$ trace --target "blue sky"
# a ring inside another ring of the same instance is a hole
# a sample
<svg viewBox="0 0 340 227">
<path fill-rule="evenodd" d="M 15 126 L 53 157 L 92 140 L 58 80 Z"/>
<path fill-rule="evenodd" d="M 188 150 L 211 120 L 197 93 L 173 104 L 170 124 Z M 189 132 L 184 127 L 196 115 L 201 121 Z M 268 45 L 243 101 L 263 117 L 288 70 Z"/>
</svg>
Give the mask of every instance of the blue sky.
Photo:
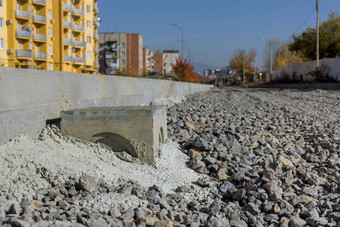
<svg viewBox="0 0 340 227">
<path fill-rule="evenodd" d="M 99 32 L 118 32 L 139 33 L 143 36 L 144 46 L 154 51 L 158 49 L 181 49 L 181 38 L 180 31 L 175 27 L 165 24 L 166 22 L 179 25 L 184 30 L 184 40 L 190 44 L 192 62 L 198 62 L 218 66 L 223 66 L 227 65 L 231 56 L 237 48 L 247 49 L 256 48 L 258 55 L 257 59 L 258 65 L 263 64 L 263 52 L 266 39 L 277 38 L 283 41 L 288 41 L 294 31 L 300 33 L 309 26 L 315 26 L 316 21 L 315 0 L 198 0 L 99 0 L 99 14 L 102 20 Z M 326 20 L 330 11 L 340 11 L 340 0 L 320 0 L 320 21 Z M 184 45 L 184 57 L 188 56 L 188 45 Z"/>
</svg>

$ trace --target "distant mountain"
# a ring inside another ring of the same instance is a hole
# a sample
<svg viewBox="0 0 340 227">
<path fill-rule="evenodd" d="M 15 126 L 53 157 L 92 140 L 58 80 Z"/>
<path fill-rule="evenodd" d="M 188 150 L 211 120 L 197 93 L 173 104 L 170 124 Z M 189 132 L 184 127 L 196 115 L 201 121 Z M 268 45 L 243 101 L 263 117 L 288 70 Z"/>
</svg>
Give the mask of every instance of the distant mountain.
<svg viewBox="0 0 340 227">
<path fill-rule="evenodd" d="M 203 75 L 205 69 L 217 69 L 221 67 L 222 66 L 214 66 L 203 63 L 192 63 L 193 67 L 194 65 L 194 70 L 195 72 L 199 72 Z"/>
</svg>

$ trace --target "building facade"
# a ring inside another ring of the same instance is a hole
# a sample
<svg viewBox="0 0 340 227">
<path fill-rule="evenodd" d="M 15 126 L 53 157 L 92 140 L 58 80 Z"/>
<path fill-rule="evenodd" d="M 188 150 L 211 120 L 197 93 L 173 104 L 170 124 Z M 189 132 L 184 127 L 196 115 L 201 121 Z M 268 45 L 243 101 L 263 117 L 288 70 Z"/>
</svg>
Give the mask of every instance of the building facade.
<svg viewBox="0 0 340 227">
<path fill-rule="evenodd" d="M 160 73 L 164 75 L 170 75 L 172 71 L 172 65 L 175 65 L 176 63 L 176 59 L 179 58 L 179 51 L 177 50 L 163 50 L 163 53 L 156 53 L 154 56 L 155 63 L 154 64 L 154 72 L 156 72 Z"/>
<path fill-rule="evenodd" d="M 99 59 L 100 67 L 99 72 L 105 74 L 116 74 L 119 72 L 129 75 L 136 76 L 141 76 L 144 72 L 144 66 L 143 43 L 143 39 L 140 34 L 118 33 L 99 33 L 99 45 L 100 61 Z"/>
<path fill-rule="evenodd" d="M 0 44 L 0 56 L 5 66 L 19 68 L 28 68 L 85 73 L 97 73 L 98 71 L 98 43 L 98 13 L 97 0 L 0 0 L 0 37 L 4 45 L 2 49 Z M 3 27 L 1 27 L 1 21 L 5 21 Z"/>
<path fill-rule="evenodd" d="M 153 52 L 146 48 L 143 48 L 143 62 L 144 74 L 149 74 L 149 73 L 154 71 L 154 65 L 155 59 L 154 61 L 154 56 Z"/>
</svg>

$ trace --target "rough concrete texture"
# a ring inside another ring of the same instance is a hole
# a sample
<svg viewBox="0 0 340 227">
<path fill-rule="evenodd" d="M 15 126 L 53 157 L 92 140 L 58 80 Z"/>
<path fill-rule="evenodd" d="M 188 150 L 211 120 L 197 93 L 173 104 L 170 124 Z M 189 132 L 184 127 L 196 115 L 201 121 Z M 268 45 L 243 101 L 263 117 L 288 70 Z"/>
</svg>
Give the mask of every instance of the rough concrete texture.
<svg viewBox="0 0 340 227">
<path fill-rule="evenodd" d="M 154 98 L 165 97 L 181 96 L 211 89 L 211 86 L 198 84 L 175 82 L 174 81 L 133 78 L 114 76 L 91 75 L 52 71 L 6 68 L 0 67 L 0 144 L 21 133 L 27 134 L 31 136 L 37 136 L 42 129 L 46 126 L 46 120 L 60 118 L 60 111 L 81 108 L 104 106 L 128 106 L 149 105 Z"/>
<path fill-rule="evenodd" d="M 61 129 L 63 134 L 79 138 L 102 143 L 112 148 L 113 151 L 127 151 L 130 155 L 150 164 L 154 164 L 157 157 L 159 157 L 159 145 L 166 142 L 167 136 L 167 129 L 166 108 L 163 106 L 136 106 L 132 107 L 107 107 L 87 108 L 61 112 Z"/>
<path fill-rule="evenodd" d="M 61 183 L 65 183 L 68 179 L 78 179 L 84 174 L 92 176 L 97 180 L 102 179 L 110 185 L 118 185 L 122 183 L 130 181 L 137 182 L 142 186 L 147 187 L 155 184 L 163 188 L 164 191 L 169 192 L 175 190 L 177 186 L 186 185 L 198 179 L 199 175 L 185 165 L 189 158 L 178 149 L 178 144 L 172 142 L 161 145 L 161 150 L 160 157 L 157 159 L 154 167 L 140 163 L 131 163 L 121 160 L 114 155 L 112 151 L 105 148 L 100 145 L 89 142 L 83 142 L 72 137 L 62 136 L 56 128 L 52 130 L 48 128 L 43 130 L 39 138 L 29 138 L 23 134 L 0 146 L 0 204 L 7 205 L 14 201 L 21 201 L 26 198 L 31 199 L 35 196 L 36 191 L 47 188 L 51 185 L 56 185 Z M 88 207 L 109 211 L 115 205 L 126 202 L 127 197 L 122 196 L 118 198 L 111 198 L 110 203 L 103 202 L 104 198 L 100 197 L 96 197 L 89 201 Z M 133 197 L 129 203 L 134 203 Z"/>
</svg>

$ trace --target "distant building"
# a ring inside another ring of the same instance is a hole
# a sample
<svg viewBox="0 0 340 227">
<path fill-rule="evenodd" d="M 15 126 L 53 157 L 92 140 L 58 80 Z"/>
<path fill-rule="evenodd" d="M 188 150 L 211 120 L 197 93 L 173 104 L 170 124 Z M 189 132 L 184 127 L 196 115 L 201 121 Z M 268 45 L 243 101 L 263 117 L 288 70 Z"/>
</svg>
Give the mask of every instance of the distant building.
<svg viewBox="0 0 340 227">
<path fill-rule="evenodd" d="M 205 69 L 204 72 L 204 77 L 207 77 L 215 73 L 215 70 L 213 69 Z"/>
<path fill-rule="evenodd" d="M 97 0 L 76 0 L 72 1 L 68 0 L 0 0 L 0 64 L 6 67 L 21 68 L 32 68 L 36 69 L 86 73 L 97 73 L 98 69 L 98 55 L 97 51 L 98 41 L 98 29 L 99 25 Z"/>
<path fill-rule="evenodd" d="M 180 58 L 179 57 L 179 51 L 177 50 L 163 50 L 164 68 L 164 75 L 167 75 L 171 73 L 172 71 L 172 64 L 176 64 L 176 59 Z"/>
<path fill-rule="evenodd" d="M 154 54 L 154 58 L 155 62 L 154 67 L 154 72 L 157 72 L 167 75 L 171 74 L 172 70 L 172 64 L 176 64 L 176 59 L 179 58 L 179 51 L 177 50 L 163 50 L 163 53 L 158 53 Z"/>
<path fill-rule="evenodd" d="M 155 59 L 154 61 L 154 56 L 153 52 L 147 49 L 148 48 L 143 48 L 143 63 L 144 73 L 149 73 L 154 71 L 154 65 Z"/>
<path fill-rule="evenodd" d="M 143 39 L 140 34 L 118 33 L 99 33 L 99 53 L 100 59 L 99 61 L 100 65 L 99 72 L 106 74 L 116 74 L 118 69 L 134 76 L 138 76 L 142 74 L 144 70 Z"/>
</svg>

